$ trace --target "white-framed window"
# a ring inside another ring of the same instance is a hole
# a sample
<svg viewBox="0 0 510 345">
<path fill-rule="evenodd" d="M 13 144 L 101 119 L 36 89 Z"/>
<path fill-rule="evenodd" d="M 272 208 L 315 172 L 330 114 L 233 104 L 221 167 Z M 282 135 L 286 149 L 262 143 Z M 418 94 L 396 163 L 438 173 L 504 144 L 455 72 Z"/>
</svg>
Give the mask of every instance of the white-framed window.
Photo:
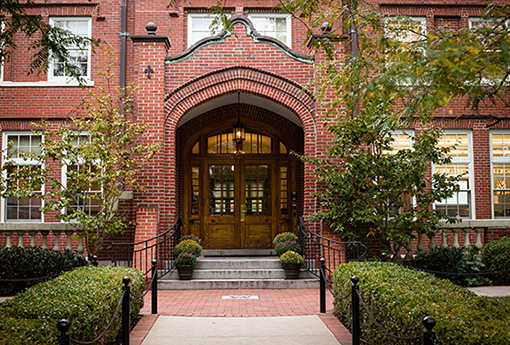
<svg viewBox="0 0 510 345">
<path fill-rule="evenodd" d="M 67 47 L 69 54 L 69 61 L 61 61 L 54 59 L 50 64 L 48 75 L 48 79 L 55 81 L 61 80 L 66 81 L 69 79 L 69 75 L 65 75 L 64 66 L 68 64 L 77 66 L 80 71 L 80 75 L 85 79 L 90 80 L 91 74 L 91 48 L 89 44 L 87 47 L 71 46 Z M 91 17 L 50 17 L 50 25 L 68 30 L 77 36 L 91 38 Z"/>
<path fill-rule="evenodd" d="M 408 149 L 412 149 L 413 144 L 414 130 L 410 129 L 404 130 L 397 130 L 392 132 L 390 136 L 394 139 L 391 143 L 392 150 L 383 150 L 382 153 L 387 154 L 393 155 L 397 154 L 399 150 Z M 406 193 L 401 193 L 398 197 L 400 201 L 404 202 L 408 205 L 414 204 L 414 198 L 410 194 Z M 402 213 L 403 209 L 396 206 L 391 206 L 390 211 L 395 214 Z"/>
<path fill-rule="evenodd" d="M 495 130 L 490 132 L 491 140 L 491 159 L 493 204 L 493 212 L 494 218 L 505 218 L 510 217 L 510 130 Z"/>
<path fill-rule="evenodd" d="M 415 16 L 401 17 L 390 16 L 385 18 L 385 27 L 386 35 L 394 39 L 396 39 L 402 42 L 415 42 L 423 39 L 427 31 L 426 24 L 426 17 L 419 17 Z M 408 19 L 411 22 L 407 22 Z M 400 27 L 403 30 L 399 30 Z"/>
<path fill-rule="evenodd" d="M 267 13 L 255 13 L 253 14 L 249 14 L 248 17 L 252 22 L 257 32 L 262 35 L 272 37 L 279 40 L 285 44 L 289 47 L 291 47 L 292 38 L 291 33 L 292 33 L 291 24 L 291 14 Z"/>
<path fill-rule="evenodd" d="M 77 183 L 81 185 L 81 193 L 73 197 L 73 205 L 66 208 L 63 212 L 69 214 L 73 213 L 76 209 L 80 209 L 90 216 L 94 216 L 99 212 L 100 206 L 100 201 L 89 196 L 102 192 L 101 186 L 96 184 L 78 180 L 72 177 L 73 174 L 78 173 L 84 169 L 87 169 L 89 175 L 98 173 L 98 168 L 94 165 L 86 165 L 79 162 L 76 164 L 72 165 L 68 162 L 63 162 L 66 163 L 62 167 L 62 184 L 64 188 L 76 189 L 70 184 Z M 90 136 L 85 133 L 82 133 L 73 140 L 72 145 L 76 147 L 90 144 Z"/>
<path fill-rule="evenodd" d="M 397 130 L 392 133 L 391 136 L 394 139 L 391 143 L 392 150 L 383 150 L 382 153 L 385 154 L 396 154 L 399 150 L 406 149 L 412 149 L 414 132 L 413 130 Z"/>
<path fill-rule="evenodd" d="M 438 147 L 451 147 L 455 145 L 457 146 L 449 151 L 449 155 L 452 159 L 451 164 L 441 165 L 434 165 L 434 171 L 438 173 L 443 173 L 452 176 L 457 176 L 462 175 L 461 179 L 458 184 L 459 190 L 450 198 L 436 202 L 434 206 L 436 210 L 444 211 L 449 217 L 466 218 L 474 218 L 473 211 L 473 197 L 472 193 L 473 189 L 473 164 L 471 131 L 449 130 L 445 130 L 441 138 L 438 143 Z"/>
<path fill-rule="evenodd" d="M 199 41 L 204 38 L 219 34 L 220 29 L 213 27 L 213 22 L 216 16 L 215 14 L 211 13 L 188 13 L 188 30 L 187 35 L 188 47 Z M 213 34 L 213 29 L 215 31 Z"/>
<path fill-rule="evenodd" d="M 15 162 L 11 169 L 29 168 L 34 169 L 41 168 L 39 161 L 26 160 L 18 155 L 17 152 L 29 153 L 33 151 L 36 155 L 40 153 L 40 144 L 42 140 L 42 136 L 26 131 L 7 131 L 3 133 L 3 142 L 4 162 L 8 155 L 11 162 Z M 34 191 L 36 195 L 23 198 L 9 197 L 2 199 L 2 213 L 1 218 L 2 222 L 43 222 L 43 215 L 40 209 L 42 206 L 42 200 L 36 196 L 41 193 L 45 186 L 40 186 L 40 189 Z M 18 187 L 25 182 L 22 180 L 11 180 L 7 179 L 6 184 L 14 184 Z"/>
</svg>

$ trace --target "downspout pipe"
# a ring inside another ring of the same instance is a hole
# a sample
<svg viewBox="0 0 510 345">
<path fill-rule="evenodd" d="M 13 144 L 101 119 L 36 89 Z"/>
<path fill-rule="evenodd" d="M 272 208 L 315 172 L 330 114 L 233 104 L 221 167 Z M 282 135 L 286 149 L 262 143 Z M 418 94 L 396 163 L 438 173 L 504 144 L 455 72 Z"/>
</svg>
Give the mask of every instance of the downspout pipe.
<svg viewBox="0 0 510 345">
<path fill-rule="evenodd" d="M 358 33 L 356 24 L 355 20 L 354 11 L 358 9 L 358 5 L 357 0 L 353 0 L 351 4 L 351 0 L 348 0 L 349 12 L 350 12 L 351 20 L 349 32 L 350 37 L 350 41 L 351 59 L 357 59 L 358 55 Z M 357 102 L 355 106 L 354 111 L 352 115 L 353 118 L 357 117 L 359 113 L 359 103 Z M 354 5 L 354 9 L 353 6 L 351 6 Z"/>
<path fill-rule="evenodd" d="M 119 33 L 120 39 L 120 89 L 123 90 L 126 86 L 126 40 L 129 33 L 127 33 L 127 0 L 121 0 L 121 10 L 120 35 Z M 121 107 L 121 112 L 124 113 L 123 107 Z"/>
</svg>

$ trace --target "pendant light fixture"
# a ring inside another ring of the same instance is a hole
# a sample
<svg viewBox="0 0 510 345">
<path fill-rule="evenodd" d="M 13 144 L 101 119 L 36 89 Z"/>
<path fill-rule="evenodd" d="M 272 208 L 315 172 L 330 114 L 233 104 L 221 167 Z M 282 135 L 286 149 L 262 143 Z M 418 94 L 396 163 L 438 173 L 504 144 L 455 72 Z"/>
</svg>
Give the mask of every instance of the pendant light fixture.
<svg viewBox="0 0 510 345">
<path fill-rule="evenodd" d="M 245 139 L 245 127 L 241 120 L 240 119 L 240 94 L 238 91 L 237 117 L 237 120 L 233 128 L 233 139 L 237 144 L 241 144 Z"/>
</svg>

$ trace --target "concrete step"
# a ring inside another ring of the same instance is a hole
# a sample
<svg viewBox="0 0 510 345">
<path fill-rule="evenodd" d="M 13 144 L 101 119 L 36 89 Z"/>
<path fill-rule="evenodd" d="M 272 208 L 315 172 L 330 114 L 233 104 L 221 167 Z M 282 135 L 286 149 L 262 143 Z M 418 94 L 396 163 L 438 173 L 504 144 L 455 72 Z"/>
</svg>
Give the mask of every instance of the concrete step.
<svg viewBox="0 0 510 345">
<path fill-rule="evenodd" d="M 291 280 L 286 280 L 284 271 L 281 267 L 276 256 L 271 256 L 257 257 L 251 256 L 235 257 L 212 257 L 202 257 L 198 258 L 192 279 L 188 281 L 183 281 L 179 280 L 177 269 L 173 270 L 163 277 L 158 280 L 158 289 L 230 289 L 273 289 L 306 288 L 318 288 L 319 284 L 319 280 L 302 267 L 299 279 Z"/>
<path fill-rule="evenodd" d="M 193 275 L 193 279 L 205 279 L 216 280 L 220 279 L 225 280 L 241 280 L 243 279 L 260 280 L 285 279 L 285 274 L 283 269 L 244 269 L 228 270 L 214 269 L 210 270 L 206 269 L 195 269 Z M 177 270 L 175 269 L 160 279 L 160 281 L 167 280 L 177 280 L 179 279 Z M 300 278 L 305 279 L 312 279 L 315 277 L 303 268 L 300 273 Z"/>
<path fill-rule="evenodd" d="M 278 279 L 264 280 L 242 279 L 237 280 L 205 279 L 197 279 L 193 278 L 191 281 L 171 280 L 158 280 L 158 289 L 163 290 L 198 290 L 221 289 L 319 289 L 319 279 L 300 279 L 292 280 Z"/>
<path fill-rule="evenodd" d="M 202 257 L 198 258 L 196 267 L 195 268 L 196 270 L 200 269 L 227 269 L 231 270 L 236 269 L 277 269 L 282 268 L 278 261 L 278 259 L 275 255 L 274 257 L 227 257 Z"/>
<path fill-rule="evenodd" d="M 271 256 L 276 255 L 275 249 L 204 249 L 202 255 L 204 257 L 224 257 L 245 256 Z"/>
</svg>

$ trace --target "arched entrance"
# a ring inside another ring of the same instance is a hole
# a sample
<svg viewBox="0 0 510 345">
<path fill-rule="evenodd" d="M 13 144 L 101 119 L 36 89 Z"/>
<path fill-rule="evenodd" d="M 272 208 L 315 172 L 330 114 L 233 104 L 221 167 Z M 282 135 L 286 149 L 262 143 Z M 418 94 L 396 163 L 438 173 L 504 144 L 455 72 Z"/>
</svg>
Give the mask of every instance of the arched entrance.
<svg viewBox="0 0 510 345">
<path fill-rule="evenodd" d="M 208 127 L 192 136 L 186 143 L 183 154 L 183 217 L 186 233 L 201 237 L 204 248 L 219 249 L 242 249 L 271 248 L 273 237 L 278 233 L 295 230 L 296 221 L 296 158 L 290 155 L 291 150 L 295 150 L 292 142 L 286 136 L 269 125 L 245 118 L 240 118 L 245 125 L 246 137 L 243 143 L 234 143 L 232 130 L 233 120 L 226 120 Z"/>
</svg>

